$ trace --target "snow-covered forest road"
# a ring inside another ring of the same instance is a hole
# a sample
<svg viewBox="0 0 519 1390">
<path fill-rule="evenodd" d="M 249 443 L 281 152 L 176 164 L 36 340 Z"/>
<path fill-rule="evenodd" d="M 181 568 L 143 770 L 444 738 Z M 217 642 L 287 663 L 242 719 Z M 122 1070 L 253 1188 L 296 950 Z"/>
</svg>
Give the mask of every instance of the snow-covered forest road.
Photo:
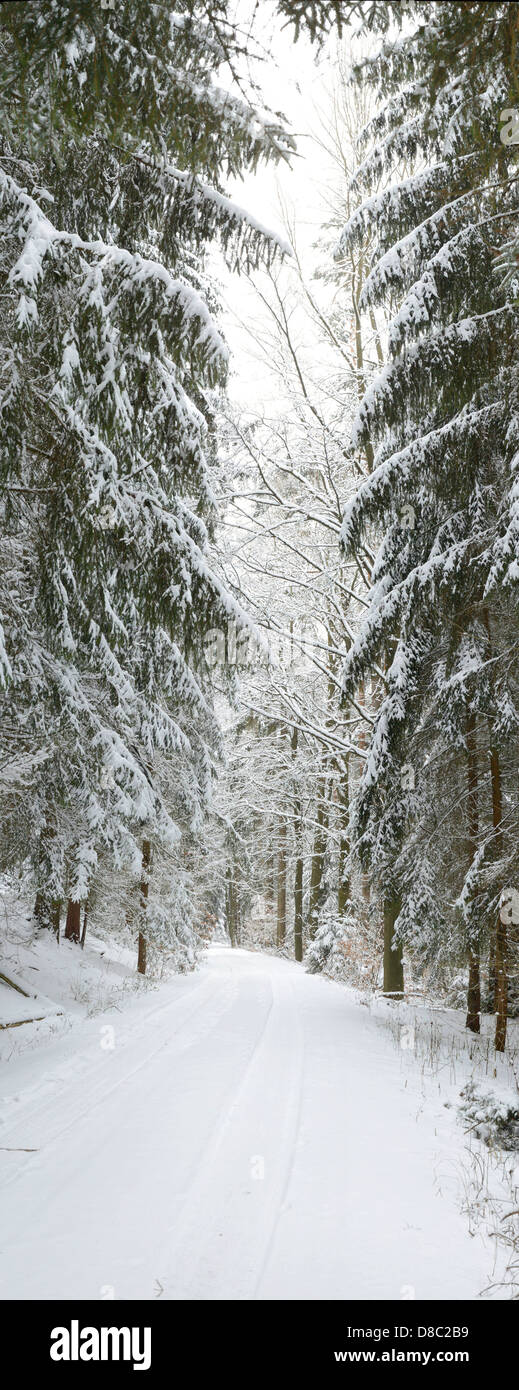
<svg viewBox="0 0 519 1390">
<path fill-rule="evenodd" d="M 489 1279 L 489 1248 L 471 1236 L 457 1204 L 459 1180 L 453 1137 L 454 1118 L 440 1098 L 423 1104 L 419 1068 L 410 1084 L 391 1036 L 343 988 L 287 962 L 263 955 L 213 946 L 199 972 L 172 981 L 130 1003 L 124 1010 L 92 1018 L 53 1042 L 13 1060 L 2 1079 L 0 1289 L 3 1298 L 322 1299 L 397 1298 L 476 1298 Z"/>
</svg>

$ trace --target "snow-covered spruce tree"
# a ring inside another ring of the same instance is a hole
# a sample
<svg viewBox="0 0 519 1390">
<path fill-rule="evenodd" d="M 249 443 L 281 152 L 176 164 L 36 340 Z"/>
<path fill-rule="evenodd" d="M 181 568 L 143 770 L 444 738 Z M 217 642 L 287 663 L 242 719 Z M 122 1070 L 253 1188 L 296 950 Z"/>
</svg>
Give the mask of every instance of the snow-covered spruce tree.
<svg viewBox="0 0 519 1390">
<path fill-rule="evenodd" d="M 349 906 L 345 913 L 339 913 L 332 904 L 327 904 L 321 912 L 318 927 L 314 938 L 310 940 L 304 958 L 306 968 L 310 974 L 323 973 L 354 987 L 372 990 L 376 987 L 380 962 L 379 943 L 368 923 L 360 918 Z"/>
<path fill-rule="evenodd" d="M 170 854 L 182 829 L 197 822 L 210 782 L 219 741 L 201 654 L 204 631 L 240 614 L 209 567 L 208 542 L 214 508 L 209 474 L 213 393 L 225 380 L 227 351 L 214 322 L 214 297 L 204 269 L 204 248 L 217 236 L 232 265 L 255 263 L 278 252 L 278 241 L 226 199 L 221 187 L 224 176 L 284 155 L 291 144 L 279 124 L 218 85 L 215 74 L 236 46 L 228 29 L 224 44 L 198 4 L 120 4 L 115 11 L 87 3 L 46 4 L 31 2 L 2 8 L 0 22 L 2 66 L 0 172 L 1 259 L 0 372 L 2 527 L 2 723 L 5 754 L 2 844 L 4 863 L 32 862 L 40 919 L 57 923 L 60 902 L 68 897 L 67 931 L 79 935 L 79 904 L 87 898 L 100 853 L 127 867 L 141 896 L 142 926 L 147 916 L 149 863 L 162 846 Z M 145 968 L 145 932 L 141 930 L 140 965 Z"/>
<path fill-rule="evenodd" d="M 417 833 L 421 809 L 432 789 L 424 762 L 432 752 L 457 764 L 457 791 L 447 793 L 438 823 L 447 844 L 463 808 L 466 841 L 455 867 L 470 966 L 469 1026 L 479 1028 L 478 946 L 484 928 L 494 935 L 498 1050 L 504 1048 L 506 1027 L 506 935 L 498 913 L 499 890 L 517 874 L 517 657 L 518 429 L 517 278 L 507 249 L 517 233 L 517 155 L 513 144 L 502 143 L 501 113 L 513 105 L 519 78 L 515 46 L 519 9 L 517 4 L 407 4 L 408 27 L 385 38 L 377 55 L 358 64 L 357 80 L 376 87 L 380 110 L 364 133 L 365 152 L 354 183 L 362 202 L 344 230 L 343 249 L 370 230 L 376 235 L 371 270 L 362 295 L 366 310 L 383 301 L 391 308 L 387 365 L 364 396 L 353 435 L 357 446 L 369 439 L 377 448 L 374 471 L 347 510 L 342 535 L 347 552 L 372 531 L 385 533 L 372 574 L 371 609 L 346 662 L 345 695 L 352 694 L 378 660 L 386 665 L 386 692 L 379 704 L 355 810 L 354 831 L 360 854 L 385 891 L 391 933 L 400 907 L 398 935 L 403 939 L 414 931 L 417 898 L 432 930 L 442 915 L 428 868 L 439 844 Z M 379 5 L 379 24 L 386 28 L 395 7 Z M 374 197 L 369 195 L 375 181 L 397 179 Z M 407 179 L 397 176 L 403 158 L 412 168 Z"/>
</svg>

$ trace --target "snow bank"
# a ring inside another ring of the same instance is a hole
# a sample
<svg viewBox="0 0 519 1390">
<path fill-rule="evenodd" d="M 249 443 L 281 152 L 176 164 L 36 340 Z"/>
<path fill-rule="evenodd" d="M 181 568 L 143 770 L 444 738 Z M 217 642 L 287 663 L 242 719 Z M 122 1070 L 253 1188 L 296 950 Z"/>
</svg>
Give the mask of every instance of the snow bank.
<svg viewBox="0 0 519 1390">
<path fill-rule="evenodd" d="M 51 930 L 35 928 L 29 904 L 2 886 L 0 890 L 0 1060 L 5 1060 L 70 1028 L 77 1022 L 120 1003 L 123 996 L 149 987 L 149 982 L 136 975 L 136 952 L 113 941 L 108 943 L 93 935 L 88 937 L 83 950 L 76 944 L 62 939 L 59 944 Z"/>
</svg>

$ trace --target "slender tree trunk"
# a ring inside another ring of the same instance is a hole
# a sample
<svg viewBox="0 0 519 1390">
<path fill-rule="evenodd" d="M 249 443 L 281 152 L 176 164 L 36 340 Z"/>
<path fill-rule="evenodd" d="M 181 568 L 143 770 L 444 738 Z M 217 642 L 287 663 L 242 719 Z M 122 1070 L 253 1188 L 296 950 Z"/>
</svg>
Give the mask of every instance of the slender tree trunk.
<svg viewBox="0 0 519 1390">
<path fill-rule="evenodd" d="M 345 865 L 349 852 L 349 845 L 348 841 L 341 837 L 339 849 L 339 872 L 338 895 L 338 912 L 340 916 L 345 916 L 351 897 L 351 885 L 349 876 L 345 871 Z"/>
<path fill-rule="evenodd" d="M 238 947 L 241 942 L 241 934 L 243 907 L 243 895 L 241 891 L 241 868 L 239 859 L 236 858 L 233 872 L 234 894 L 234 927 L 235 943 Z"/>
<path fill-rule="evenodd" d="M 496 1010 L 496 945 L 494 936 L 489 943 L 488 960 L 488 988 L 489 1010 L 495 1014 Z"/>
<path fill-rule="evenodd" d="M 294 952 L 296 961 L 301 962 L 303 958 L 303 887 L 304 863 L 302 846 L 303 842 L 302 809 L 300 799 L 296 797 L 294 821 L 294 830 L 297 856 L 295 866 L 294 889 Z"/>
<path fill-rule="evenodd" d="M 147 943 L 145 935 L 141 932 L 139 932 L 138 939 L 138 951 L 137 970 L 139 974 L 144 975 L 146 974 L 147 960 Z"/>
<path fill-rule="evenodd" d="M 58 900 L 52 903 L 52 927 L 56 936 L 58 944 L 60 940 L 61 909 L 61 902 Z"/>
<path fill-rule="evenodd" d="M 227 869 L 227 882 L 226 886 L 227 908 L 227 925 L 232 948 L 237 945 L 237 925 L 236 902 L 236 888 L 233 873 L 233 865 L 229 862 Z"/>
<path fill-rule="evenodd" d="M 294 894 L 294 948 L 296 961 L 302 961 L 303 957 L 303 879 L 304 863 L 302 855 L 299 853 L 296 860 L 295 871 Z M 301 835 L 301 823 L 299 819 L 296 830 L 299 836 Z"/>
<path fill-rule="evenodd" d="M 79 901 L 68 899 L 65 931 L 65 939 L 80 943 L 80 925 L 81 905 Z"/>
<path fill-rule="evenodd" d="M 83 918 L 83 926 L 81 936 L 81 948 L 84 949 L 85 942 L 86 938 L 87 929 L 88 913 L 88 903 L 85 903 Z"/>
<path fill-rule="evenodd" d="M 403 970 L 402 947 L 400 943 L 394 946 L 393 941 L 396 921 L 401 907 L 400 897 L 393 895 L 384 900 L 384 950 L 383 983 L 384 993 L 397 997 L 402 997 L 404 990 L 404 975 Z"/>
<path fill-rule="evenodd" d="M 303 879 L 304 873 L 302 807 L 297 777 L 298 771 L 296 763 L 294 774 L 294 835 L 296 850 L 296 856 L 294 882 L 294 953 L 296 961 L 301 962 L 303 957 Z M 298 731 L 295 727 L 292 732 L 291 743 L 292 758 L 295 758 L 298 746 Z"/>
<path fill-rule="evenodd" d="M 362 870 L 361 877 L 361 888 L 364 901 L 369 904 L 371 896 L 371 887 L 369 874 Z M 358 744 L 360 749 L 365 749 L 367 741 L 366 729 L 361 725 L 358 735 Z M 365 706 L 365 684 L 363 680 L 359 685 L 357 695 L 357 699 L 360 706 Z"/>
<path fill-rule="evenodd" d="M 228 863 L 226 874 L 226 912 L 227 926 L 232 947 L 234 945 L 233 936 L 232 909 L 232 890 L 231 869 Z"/>
<path fill-rule="evenodd" d="M 362 320 L 360 310 L 360 303 L 364 274 L 364 261 L 362 255 L 356 268 L 352 255 L 352 304 L 355 322 L 355 341 L 357 376 L 357 388 L 360 401 L 363 397 L 366 387 L 366 380 L 364 368 L 364 350 L 362 334 Z M 368 472 L 372 473 L 374 461 L 374 451 L 370 440 L 367 440 L 364 446 L 364 451 L 368 467 Z"/>
<path fill-rule="evenodd" d="M 318 913 L 324 869 L 328 823 L 328 810 L 325 797 L 326 789 L 325 777 L 320 780 L 316 818 L 317 824 L 315 832 L 311 866 L 308 918 L 308 929 L 311 939 L 315 936 L 318 920 Z"/>
<path fill-rule="evenodd" d="M 349 773 L 347 760 L 341 775 L 339 786 L 339 808 L 340 832 L 338 866 L 338 912 L 342 917 L 346 912 L 351 894 L 351 886 L 349 874 L 345 868 L 349 860 L 350 848 L 348 828 L 349 798 Z"/>
<path fill-rule="evenodd" d="M 495 941 L 495 1006 L 496 1016 L 495 1049 L 501 1053 L 505 1050 L 507 1028 L 508 1002 L 507 932 L 505 923 L 498 912 Z M 493 824 L 496 838 L 496 850 L 498 857 L 502 851 L 502 796 L 500 763 L 498 751 L 493 747 L 490 751 L 490 759 L 492 790 Z"/>
<path fill-rule="evenodd" d="M 498 912 L 495 937 L 495 1010 L 496 1018 L 495 1041 L 495 1050 L 502 1053 L 505 1049 L 507 1026 L 508 1000 L 507 932 Z M 490 763 L 492 794 L 492 811 L 496 859 L 500 859 L 503 849 L 501 768 L 498 749 L 494 746 L 490 729 Z M 485 609 L 482 613 L 488 636 L 489 657 L 492 657 L 493 646 L 489 611 Z"/>
<path fill-rule="evenodd" d="M 469 947 L 468 957 L 469 963 L 469 974 L 467 998 L 466 1028 L 475 1033 L 480 1033 L 481 997 L 480 966 L 479 952 Z"/>
<path fill-rule="evenodd" d="M 36 894 L 33 912 L 34 919 L 38 927 L 48 926 L 48 916 L 44 897 L 39 889 Z"/>
<path fill-rule="evenodd" d="M 273 912 L 276 900 L 277 892 L 277 861 L 275 852 L 271 840 L 269 844 L 269 848 L 267 860 L 265 868 L 265 895 Z"/>
<path fill-rule="evenodd" d="M 137 970 L 139 974 L 145 975 L 147 964 L 147 941 L 144 929 L 146 917 L 149 888 L 149 873 L 151 861 L 151 843 L 145 838 L 142 848 L 142 866 L 140 890 L 141 920 L 141 927 L 138 938 L 138 955 Z"/>
<path fill-rule="evenodd" d="M 476 719 L 474 713 L 469 713 L 467 720 L 467 750 L 468 754 L 467 769 L 468 786 L 467 809 L 468 831 L 471 860 L 472 864 L 475 859 L 478 848 L 479 818 L 478 795 L 478 770 L 476 740 Z M 480 1033 L 481 995 L 479 946 L 474 942 L 472 930 L 469 925 L 469 941 L 468 946 L 469 974 L 467 1004 L 466 1027 L 474 1033 Z"/>
<path fill-rule="evenodd" d="M 285 940 L 286 934 L 287 908 L 287 852 L 286 848 L 287 832 L 286 820 L 281 818 L 279 825 L 278 865 L 277 886 L 277 945 L 282 946 Z"/>
<path fill-rule="evenodd" d="M 496 930 L 496 1017 L 495 1048 L 496 1052 L 504 1052 L 506 1043 L 508 1008 L 508 976 L 507 953 L 507 935 L 506 926 L 499 917 Z"/>
</svg>

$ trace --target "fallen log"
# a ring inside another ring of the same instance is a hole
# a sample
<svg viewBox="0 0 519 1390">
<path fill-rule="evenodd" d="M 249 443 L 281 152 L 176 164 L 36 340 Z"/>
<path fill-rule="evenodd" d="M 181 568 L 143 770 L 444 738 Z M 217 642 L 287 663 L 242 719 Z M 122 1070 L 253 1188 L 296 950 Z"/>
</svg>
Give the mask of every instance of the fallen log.
<svg viewBox="0 0 519 1390">
<path fill-rule="evenodd" d="M 0 1030 L 4 1030 L 10 1028 L 14 1028 L 38 1021 L 45 1021 L 43 1020 L 50 1017 L 52 1018 L 62 1016 L 62 1011 L 59 1011 L 55 1014 L 48 1014 L 31 1018 L 5 1023 L 0 1023 Z"/>
<path fill-rule="evenodd" d="M 10 987 L 14 989 L 25 997 L 29 998 L 33 996 L 26 990 L 4 973 L 0 971 L 0 980 L 5 982 Z"/>
</svg>

